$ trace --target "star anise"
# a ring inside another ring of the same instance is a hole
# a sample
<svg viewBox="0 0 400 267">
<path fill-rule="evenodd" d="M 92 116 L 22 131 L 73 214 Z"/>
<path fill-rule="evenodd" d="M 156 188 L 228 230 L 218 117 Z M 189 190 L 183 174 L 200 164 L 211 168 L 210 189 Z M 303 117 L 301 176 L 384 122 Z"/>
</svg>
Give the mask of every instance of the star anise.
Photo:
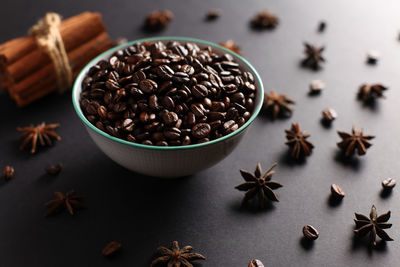
<svg viewBox="0 0 400 267">
<path fill-rule="evenodd" d="M 186 246 L 180 249 L 177 241 L 173 241 L 172 246 L 172 250 L 162 246 L 157 249 L 157 253 L 162 255 L 156 259 L 151 263 L 151 267 L 156 266 L 160 264 L 165 264 L 169 267 L 178 267 L 182 266 L 187 267 L 193 267 L 190 261 L 199 259 L 203 260 L 207 259 L 203 255 L 196 253 L 190 252 L 194 248 L 190 246 Z"/>
<path fill-rule="evenodd" d="M 325 47 L 320 47 L 308 43 L 304 43 L 305 48 L 304 52 L 306 56 L 306 58 L 302 61 L 302 65 L 305 67 L 312 68 L 310 69 L 316 70 L 320 69 L 320 63 L 325 62 L 325 58 L 322 55 L 323 50 L 324 52 Z"/>
<path fill-rule="evenodd" d="M 339 136 L 343 139 L 341 142 L 337 143 L 337 146 L 343 150 L 345 154 L 346 158 L 354 154 L 355 150 L 357 150 L 358 155 L 362 155 L 366 154 L 367 149 L 373 145 L 368 141 L 374 138 L 376 136 L 367 135 L 363 135 L 362 129 L 358 131 L 357 131 L 355 127 L 353 125 L 351 134 L 349 133 L 344 132 L 340 131 L 337 132 Z"/>
<path fill-rule="evenodd" d="M 360 86 L 358 93 L 358 98 L 367 103 L 373 102 L 375 99 L 379 98 L 384 97 L 383 92 L 388 89 L 388 88 L 380 84 L 364 84 Z"/>
<path fill-rule="evenodd" d="M 373 204 L 370 213 L 369 218 L 366 216 L 361 214 L 355 213 L 356 220 L 354 219 L 357 229 L 353 231 L 360 237 L 365 236 L 370 231 L 370 235 L 369 237 L 371 245 L 376 246 L 376 235 L 378 235 L 382 240 L 387 241 L 394 241 L 383 229 L 391 228 L 392 224 L 391 223 L 387 223 L 391 216 L 391 212 L 389 211 L 379 216 L 377 216 L 376 208 Z"/>
<path fill-rule="evenodd" d="M 290 115 L 292 113 L 292 109 L 288 106 L 291 104 L 295 104 L 295 101 L 289 98 L 284 94 L 279 94 L 274 91 L 269 92 L 271 93 L 265 93 L 264 96 L 263 108 L 270 114 L 273 119 L 275 119 L 279 117 L 280 116 Z"/>
<path fill-rule="evenodd" d="M 279 21 L 278 17 L 271 13 L 267 10 L 263 10 L 255 15 L 251 21 L 251 24 L 254 28 L 259 29 L 272 29 L 276 27 L 278 25 Z"/>
<path fill-rule="evenodd" d="M 220 42 L 219 45 L 232 51 L 240 55 L 241 55 L 240 47 L 238 45 L 237 46 L 233 40 L 228 40 L 225 42 Z"/>
<path fill-rule="evenodd" d="M 301 131 L 298 123 L 291 125 L 291 129 L 289 130 L 285 130 L 287 140 L 289 140 L 284 144 L 286 144 L 290 147 L 291 151 L 291 156 L 296 159 L 298 159 L 302 157 L 311 155 L 314 145 L 310 142 L 306 140 L 310 135 L 305 131 Z"/>
<path fill-rule="evenodd" d="M 19 149 L 25 149 L 30 143 L 31 149 L 30 151 L 32 154 L 36 152 L 37 143 L 39 142 L 41 146 L 50 145 L 52 144 L 52 139 L 57 140 L 61 140 L 61 137 L 54 130 L 61 125 L 57 123 L 51 124 L 46 125 L 43 121 L 42 123 L 36 126 L 31 125 L 26 127 L 18 127 L 17 130 L 23 135 L 20 137 L 24 138 L 24 139 Z"/>
<path fill-rule="evenodd" d="M 61 211 L 65 209 L 72 215 L 74 214 L 74 208 L 77 209 L 86 208 L 86 206 L 79 201 L 83 198 L 82 197 L 75 195 L 75 194 L 74 190 L 70 190 L 64 195 L 63 193 L 59 192 L 54 192 L 56 199 L 48 201 L 44 205 L 48 207 L 48 210 L 45 215 L 46 216 L 52 215 Z"/>
<path fill-rule="evenodd" d="M 252 173 L 245 170 L 239 170 L 242 176 L 246 182 L 234 187 L 241 191 L 247 191 L 242 201 L 242 206 L 246 203 L 251 199 L 258 195 L 259 204 L 260 208 L 264 208 L 266 198 L 272 201 L 279 201 L 278 198 L 273 190 L 282 187 L 283 185 L 275 181 L 271 180 L 272 176 L 276 173 L 272 169 L 278 165 L 275 163 L 263 174 L 262 168 L 259 162 L 253 175 Z"/>
<path fill-rule="evenodd" d="M 167 10 L 155 10 L 150 13 L 146 16 L 145 23 L 145 28 L 150 31 L 157 31 L 166 28 L 169 23 L 173 18 L 173 14 L 171 11 Z"/>
</svg>

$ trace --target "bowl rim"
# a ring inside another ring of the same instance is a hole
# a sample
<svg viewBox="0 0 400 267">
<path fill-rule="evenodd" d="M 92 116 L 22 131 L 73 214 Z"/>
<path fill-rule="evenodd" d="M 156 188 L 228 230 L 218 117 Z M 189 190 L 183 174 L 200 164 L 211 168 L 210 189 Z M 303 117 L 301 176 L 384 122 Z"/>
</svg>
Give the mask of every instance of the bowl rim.
<svg viewBox="0 0 400 267">
<path fill-rule="evenodd" d="M 112 48 L 102 53 L 91 60 L 80 72 L 76 79 L 75 79 L 72 91 L 72 100 L 75 111 L 84 124 L 96 133 L 110 140 L 124 145 L 149 150 L 158 150 L 162 151 L 175 150 L 184 150 L 198 148 L 222 142 L 229 139 L 242 132 L 255 120 L 261 109 L 264 97 L 264 87 L 260 76 L 256 70 L 248 61 L 238 54 L 215 43 L 199 39 L 189 37 L 167 36 L 157 37 L 144 38 L 131 41 Z M 163 146 L 147 145 L 131 142 L 112 136 L 96 127 L 84 116 L 79 104 L 79 100 L 80 94 L 75 96 L 78 89 L 81 91 L 81 82 L 83 78 L 87 73 L 90 67 L 96 63 L 106 55 L 110 55 L 116 51 L 140 42 L 147 42 L 149 41 L 177 41 L 190 42 L 215 47 L 235 56 L 239 60 L 248 67 L 252 74 L 254 75 L 260 86 L 257 91 L 260 94 L 258 103 L 256 103 L 253 113 L 249 120 L 237 130 L 229 134 L 207 142 L 182 146 Z"/>
</svg>

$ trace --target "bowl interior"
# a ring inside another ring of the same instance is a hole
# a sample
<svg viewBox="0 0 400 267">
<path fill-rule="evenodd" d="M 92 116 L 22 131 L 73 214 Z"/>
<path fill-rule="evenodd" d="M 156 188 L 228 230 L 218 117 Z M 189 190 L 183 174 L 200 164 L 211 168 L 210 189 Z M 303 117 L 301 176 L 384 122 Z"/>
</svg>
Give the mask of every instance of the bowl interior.
<svg viewBox="0 0 400 267">
<path fill-rule="evenodd" d="M 126 43 L 108 50 L 90 61 L 82 70 L 75 81 L 72 92 L 72 99 L 74 108 L 79 117 L 85 125 L 98 134 L 103 136 L 115 142 L 121 143 L 130 146 L 153 150 L 181 150 L 194 148 L 204 146 L 223 141 L 239 133 L 248 127 L 254 120 L 257 116 L 262 106 L 264 93 L 262 81 L 259 75 L 252 65 L 249 62 L 239 55 L 221 46 L 211 42 L 192 38 L 180 37 L 154 37 L 150 38 L 140 39 Z M 150 41 L 160 41 L 165 42 L 172 41 L 189 42 L 196 43 L 201 48 L 209 46 L 212 47 L 215 52 L 221 54 L 228 53 L 232 55 L 242 70 L 247 71 L 253 74 L 255 79 L 256 93 L 255 106 L 251 118 L 241 127 L 237 130 L 220 138 L 203 143 L 183 146 L 165 146 L 144 145 L 123 140 L 110 135 L 107 133 L 102 131 L 89 122 L 82 112 L 79 102 L 82 86 L 81 88 L 82 81 L 91 67 L 97 64 L 100 60 L 107 59 L 116 51 L 124 48 L 139 42 L 147 42 Z"/>
</svg>

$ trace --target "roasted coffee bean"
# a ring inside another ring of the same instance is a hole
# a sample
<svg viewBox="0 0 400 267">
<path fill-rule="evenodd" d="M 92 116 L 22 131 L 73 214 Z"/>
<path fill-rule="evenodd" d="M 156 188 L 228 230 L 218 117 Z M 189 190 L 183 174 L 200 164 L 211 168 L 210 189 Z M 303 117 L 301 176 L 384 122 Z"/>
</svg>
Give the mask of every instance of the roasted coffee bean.
<svg viewBox="0 0 400 267">
<path fill-rule="evenodd" d="M 166 125 L 170 126 L 175 124 L 178 120 L 178 115 L 174 112 L 165 112 L 162 117 L 163 120 Z"/>
<path fill-rule="evenodd" d="M 394 188 L 396 184 L 396 180 L 392 178 L 388 178 L 382 181 L 382 185 L 384 189 L 388 189 L 390 190 Z"/>
<path fill-rule="evenodd" d="M 148 145 L 153 145 L 153 142 L 150 140 L 145 140 L 141 142 L 143 143 L 141 144 Z"/>
<path fill-rule="evenodd" d="M 87 119 L 99 129 L 119 138 L 134 142 L 164 146 L 185 145 L 203 142 L 219 138 L 236 130 L 250 119 L 254 106 L 256 94 L 254 82 L 254 77 L 251 73 L 242 71 L 239 65 L 231 55 L 215 53 L 211 47 L 200 48 L 195 43 L 181 43 L 176 41 L 165 43 L 158 41 L 135 44 L 117 51 L 108 59 L 99 61 L 95 66 L 91 67 L 87 75 L 83 80 L 80 104 L 83 112 Z"/>
<path fill-rule="evenodd" d="M 148 79 L 144 79 L 139 82 L 139 86 L 141 90 L 145 93 L 149 94 L 156 90 L 158 86 L 156 82 L 152 80 Z"/>
<path fill-rule="evenodd" d="M 238 125 L 234 120 L 230 120 L 228 121 L 223 124 L 224 132 L 227 134 L 229 134 L 237 130 L 239 126 Z"/>
<path fill-rule="evenodd" d="M 204 138 L 208 136 L 211 130 L 211 128 L 209 124 L 207 123 L 199 123 L 195 125 L 194 125 L 192 129 L 192 134 L 195 138 L 200 139 Z"/>
<path fill-rule="evenodd" d="M 194 85 L 196 86 L 192 86 L 191 91 L 192 94 L 197 98 L 203 99 L 204 98 L 208 95 L 208 92 L 207 87 L 206 87 L 202 85 Z"/>
<path fill-rule="evenodd" d="M 6 181 L 12 179 L 14 177 L 15 173 L 15 171 L 13 167 L 9 165 L 7 165 L 3 168 L 2 175 L 3 177 Z"/>
<path fill-rule="evenodd" d="M 332 184 L 331 187 L 331 192 L 333 197 L 338 198 L 343 198 L 345 196 L 345 192 L 337 185 L 336 184 Z"/>
<path fill-rule="evenodd" d="M 174 127 L 170 128 L 166 128 L 164 131 L 164 135 L 167 139 L 172 140 L 176 140 L 180 138 L 181 132 L 178 128 Z"/>
<path fill-rule="evenodd" d="M 60 163 L 55 164 L 57 165 L 46 165 L 45 168 L 46 173 L 52 175 L 56 175 L 60 173 L 62 169 L 62 164 Z"/>
<path fill-rule="evenodd" d="M 319 236 L 319 231 L 318 233 L 317 229 L 310 225 L 307 225 L 303 227 L 303 233 L 304 237 L 308 239 L 309 240 L 316 240 Z"/>
</svg>

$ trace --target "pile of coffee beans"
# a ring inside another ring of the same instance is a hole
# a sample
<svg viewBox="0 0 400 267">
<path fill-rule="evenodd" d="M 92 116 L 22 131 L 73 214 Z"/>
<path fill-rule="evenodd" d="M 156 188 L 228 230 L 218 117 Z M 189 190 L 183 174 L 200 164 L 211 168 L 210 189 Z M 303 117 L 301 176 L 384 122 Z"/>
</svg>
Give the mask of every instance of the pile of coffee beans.
<svg viewBox="0 0 400 267">
<path fill-rule="evenodd" d="M 149 145 L 166 146 L 179 146 L 207 142 L 221 137 L 237 130 L 250 118 L 253 110 L 256 93 L 256 88 L 254 84 L 254 77 L 251 73 L 242 71 L 237 63 L 230 54 L 216 54 L 211 47 L 201 48 L 193 43 L 183 43 L 172 41 L 165 44 L 161 42 L 138 43 L 116 52 L 107 60 L 101 60 L 89 70 L 87 76 L 83 79 L 80 104 L 84 114 L 89 121 L 98 128 L 113 136 L 132 142 Z"/>
</svg>

